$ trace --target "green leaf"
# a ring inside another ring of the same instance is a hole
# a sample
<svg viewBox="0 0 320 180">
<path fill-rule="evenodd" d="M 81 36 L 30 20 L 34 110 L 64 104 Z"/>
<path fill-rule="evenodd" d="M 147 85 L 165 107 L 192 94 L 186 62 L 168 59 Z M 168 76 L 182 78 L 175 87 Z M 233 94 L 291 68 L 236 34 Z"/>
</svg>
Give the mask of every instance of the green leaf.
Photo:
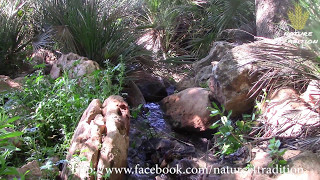
<svg viewBox="0 0 320 180">
<path fill-rule="evenodd" d="M 215 102 L 212 102 L 213 107 L 217 110 L 220 110 L 218 106 Z"/>
<path fill-rule="evenodd" d="M 219 120 L 217 121 L 210 126 L 209 128 L 211 129 L 215 129 L 220 126 L 219 122 L 220 124 L 220 120 Z"/>
<path fill-rule="evenodd" d="M 285 160 L 279 160 L 278 164 L 283 166 L 287 164 L 287 161 Z"/>
<path fill-rule="evenodd" d="M 227 117 L 229 120 L 232 114 L 232 110 L 231 109 L 228 113 Z"/>
<path fill-rule="evenodd" d="M 237 127 L 241 129 L 242 131 L 244 128 L 244 121 L 237 121 L 236 123 Z"/>
<path fill-rule="evenodd" d="M 7 119 L 7 123 L 11 123 L 16 121 L 17 120 L 21 118 L 18 116 L 15 117 L 11 118 L 8 120 Z"/>
<path fill-rule="evenodd" d="M 212 110 L 210 116 L 213 117 L 219 115 L 220 113 L 218 110 L 214 110 L 213 112 Z"/>
<path fill-rule="evenodd" d="M 11 132 L 13 133 L 3 134 L 5 135 L 0 135 L 0 140 L 14 137 L 20 136 L 24 134 L 23 132 Z"/>
</svg>

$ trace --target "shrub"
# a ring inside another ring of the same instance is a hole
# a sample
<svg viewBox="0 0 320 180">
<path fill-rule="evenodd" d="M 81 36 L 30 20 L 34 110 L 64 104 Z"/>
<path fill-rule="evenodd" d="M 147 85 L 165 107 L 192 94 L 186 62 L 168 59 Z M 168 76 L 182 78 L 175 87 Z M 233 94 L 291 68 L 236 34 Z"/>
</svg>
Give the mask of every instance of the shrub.
<svg viewBox="0 0 320 180">
<path fill-rule="evenodd" d="M 47 26 L 46 32 L 52 35 L 56 42 L 56 46 L 63 52 L 74 52 L 80 55 L 96 61 L 101 65 L 103 64 L 104 60 L 108 59 L 114 64 L 116 64 L 121 54 L 124 60 L 129 61 L 134 59 L 138 54 L 141 49 L 135 44 L 136 38 L 136 33 L 130 25 L 131 15 L 130 5 L 129 1 L 88 0 L 78 1 L 80 0 L 45 0 L 47 1 L 38 0 L 39 18 L 44 23 L 43 26 Z M 44 43 L 39 40 L 38 44 L 46 44 L 47 39 L 43 39 Z"/>
<path fill-rule="evenodd" d="M 24 51 L 26 47 L 31 41 L 30 31 L 26 22 L 27 16 L 27 3 L 21 0 L 0 0 L 0 34 L 0 74 L 4 74 L 7 75 L 12 73 L 19 68 L 22 64 L 22 56 Z"/>
<path fill-rule="evenodd" d="M 65 157 L 65 150 L 68 146 L 73 133 L 82 114 L 89 104 L 94 99 L 99 99 L 102 101 L 112 94 L 120 94 L 124 80 L 124 64 L 121 63 L 116 66 L 107 65 L 109 68 L 105 70 L 97 70 L 90 76 L 79 79 L 70 79 L 66 73 L 61 77 L 55 80 L 51 79 L 44 75 L 40 71 L 27 77 L 22 92 L 18 91 L 11 94 L 7 95 L 11 103 L 7 103 L 6 107 L 11 114 L 20 114 L 21 120 L 17 126 L 27 128 L 23 137 L 25 144 L 22 150 L 29 155 L 27 160 L 43 160 L 47 157 L 59 155 L 61 157 Z"/>
</svg>

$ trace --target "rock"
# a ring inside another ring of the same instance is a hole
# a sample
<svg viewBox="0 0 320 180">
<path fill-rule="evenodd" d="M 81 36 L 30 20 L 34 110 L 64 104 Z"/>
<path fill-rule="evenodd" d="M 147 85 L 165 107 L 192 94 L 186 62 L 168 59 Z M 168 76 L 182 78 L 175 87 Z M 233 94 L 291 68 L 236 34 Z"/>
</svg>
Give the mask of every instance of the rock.
<svg viewBox="0 0 320 180">
<path fill-rule="evenodd" d="M 19 83 L 13 80 L 9 77 L 8 76 L 0 75 L 0 93 L 6 91 L 10 91 L 20 89 L 22 88 L 22 85 Z"/>
<path fill-rule="evenodd" d="M 294 157 L 288 161 L 289 172 L 282 174 L 277 177 L 277 180 L 288 180 L 286 179 L 294 180 L 298 180 L 302 179 L 311 180 L 320 179 L 320 158 L 312 152 L 306 151 Z"/>
<path fill-rule="evenodd" d="M 182 79 L 176 84 L 176 88 L 178 91 L 182 91 L 186 89 L 196 87 L 198 86 L 195 81 L 195 77 L 186 77 Z"/>
<path fill-rule="evenodd" d="M 311 106 L 313 110 L 319 112 L 320 114 L 320 81 L 318 81 L 314 80 L 310 82 L 307 88 L 307 89 L 300 97 Z"/>
<path fill-rule="evenodd" d="M 293 150 L 287 149 L 289 150 L 286 150 L 283 156 L 282 156 L 284 160 L 288 161 L 289 159 L 293 158 L 298 155 L 302 153 L 300 150 Z"/>
<path fill-rule="evenodd" d="M 272 159 L 269 154 L 261 149 L 252 149 L 252 152 L 255 153 L 255 157 L 254 158 L 251 162 L 252 165 L 257 168 L 259 167 L 262 168 L 268 167 L 268 166 L 272 161 Z"/>
<path fill-rule="evenodd" d="M 246 180 L 250 179 L 255 180 L 271 180 L 274 178 L 269 177 L 267 174 L 255 173 L 253 171 L 249 170 L 248 171 L 244 170 L 241 170 L 236 173 L 230 174 L 224 174 L 220 176 L 220 180 Z"/>
<path fill-rule="evenodd" d="M 33 161 L 28 163 L 20 168 L 17 169 L 20 174 L 25 174 L 29 169 L 29 171 L 26 176 L 28 180 L 29 178 L 31 179 L 40 179 L 42 175 L 42 173 L 39 166 L 38 162 L 35 160 Z"/>
<path fill-rule="evenodd" d="M 143 95 L 138 87 L 134 82 L 130 80 L 128 83 L 127 87 L 124 88 L 123 91 L 124 92 L 128 94 L 126 99 L 131 108 L 136 108 L 141 104 L 146 104 L 146 102 L 143 96 Z"/>
<path fill-rule="evenodd" d="M 144 97 L 147 102 L 156 102 L 161 100 L 168 95 L 167 94 L 166 88 L 162 79 L 155 76 L 146 72 L 142 71 L 136 71 L 128 75 L 132 80 L 139 88 Z"/>
<path fill-rule="evenodd" d="M 210 82 L 209 81 L 210 77 L 212 76 L 212 72 L 213 68 L 214 67 L 219 63 L 215 61 L 214 60 L 211 64 L 211 65 L 203 67 L 196 75 L 195 80 L 195 84 L 196 82 L 197 87 L 208 87 Z"/>
<path fill-rule="evenodd" d="M 257 87 L 254 88 L 254 84 L 258 79 L 258 75 L 266 69 L 258 63 L 267 61 L 276 62 L 286 60 L 296 57 L 306 56 L 307 50 L 302 49 L 286 42 L 293 39 L 296 37 L 283 37 L 275 39 L 266 39 L 238 46 L 227 52 L 221 59 L 217 65 L 213 67 L 213 74 L 210 79 L 210 84 L 209 86 L 215 99 L 221 104 L 225 106 L 226 110 L 232 110 L 234 116 L 241 116 L 241 114 L 248 113 L 252 110 L 254 103 L 255 93 L 249 95 L 250 89 L 254 93 Z"/>
<path fill-rule="evenodd" d="M 207 107 L 211 106 L 210 92 L 202 88 L 190 88 L 175 94 L 174 94 L 165 98 L 161 101 L 162 108 L 164 109 L 165 115 L 169 117 L 168 120 L 171 125 L 176 129 L 183 129 L 189 131 L 203 131 L 208 129 L 214 122 L 218 117 L 210 117 L 210 112 Z"/>
<path fill-rule="evenodd" d="M 44 70 L 45 74 L 49 74 L 54 63 L 57 59 L 57 56 L 52 52 L 48 50 L 44 49 L 40 49 L 38 50 L 32 54 L 31 59 L 32 57 L 31 65 L 33 66 L 32 69 L 35 70 L 34 66 L 42 64 L 46 65 L 45 66 Z"/>
<path fill-rule="evenodd" d="M 96 70 L 99 70 L 100 68 L 97 62 L 90 60 L 89 61 L 86 57 L 82 57 L 78 55 L 73 53 L 70 53 L 65 55 L 63 54 L 58 60 L 53 63 L 50 73 L 51 78 L 55 79 L 62 75 L 63 72 L 66 71 L 68 72 L 70 78 L 81 77 L 85 75 L 90 74 Z"/>
<path fill-rule="evenodd" d="M 38 50 L 32 54 L 31 59 L 32 57 L 32 61 L 34 65 L 41 64 L 46 64 L 53 65 L 54 61 L 58 60 L 57 59 L 56 55 L 54 55 L 54 53 L 48 50 L 44 49 L 40 49 Z"/>
<path fill-rule="evenodd" d="M 196 62 L 192 65 L 195 71 L 196 72 L 197 72 L 201 69 L 206 66 L 210 66 L 213 61 L 218 61 L 230 50 L 235 47 L 233 44 L 223 41 L 218 41 L 214 43 L 208 55 L 204 58 Z"/>
<path fill-rule="evenodd" d="M 267 106 L 263 109 L 263 113 L 260 117 L 261 122 L 264 123 L 265 131 L 264 137 L 274 137 L 274 136 L 295 138 L 311 136 L 315 133 L 317 133 L 320 126 L 320 114 L 316 112 L 309 108 L 308 104 L 301 99 L 298 94 L 294 89 L 290 88 L 283 88 L 277 90 L 271 95 L 270 100 L 266 105 Z"/>
<path fill-rule="evenodd" d="M 127 103 L 119 96 L 111 96 L 101 105 L 100 101 L 96 99 L 92 101 L 82 116 L 73 136 L 67 157 L 68 165 L 64 167 L 62 174 L 62 178 L 66 180 L 69 175 L 73 174 L 75 179 L 79 178 L 82 179 L 89 179 L 94 178 L 92 174 L 93 170 L 97 172 L 97 179 L 102 179 L 102 176 L 106 173 L 104 169 L 113 167 L 115 168 L 126 167 L 127 154 L 129 143 L 129 139 L 128 135 L 130 123 L 129 115 L 129 109 Z M 110 179 L 121 179 L 124 174 L 116 174 L 114 173 L 110 175 Z"/>
</svg>

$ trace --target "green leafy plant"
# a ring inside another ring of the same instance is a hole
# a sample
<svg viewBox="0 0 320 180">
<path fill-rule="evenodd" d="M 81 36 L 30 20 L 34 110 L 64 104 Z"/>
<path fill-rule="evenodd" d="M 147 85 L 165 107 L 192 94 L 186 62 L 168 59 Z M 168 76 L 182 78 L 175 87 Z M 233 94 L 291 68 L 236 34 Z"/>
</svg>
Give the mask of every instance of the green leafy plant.
<svg viewBox="0 0 320 180">
<path fill-rule="evenodd" d="M 270 139 L 268 147 L 269 151 L 268 152 L 272 159 L 272 161 L 269 165 L 269 167 L 276 167 L 280 168 L 286 165 L 287 163 L 287 161 L 283 160 L 283 156 L 286 151 L 286 149 L 282 149 L 282 150 L 279 149 L 281 144 L 280 140 L 275 140 L 277 139 L 273 138 L 271 139 Z"/>
<path fill-rule="evenodd" d="M 234 126 L 230 118 L 233 111 L 229 111 L 227 117 L 225 114 L 225 110 L 224 106 L 222 106 L 221 110 L 215 102 L 212 103 L 213 107 L 208 107 L 208 108 L 211 112 L 210 116 L 219 116 L 222 118 L 215 123 L 209 128 L 214 129 L 218 128 L 218 132 L 214 134 L 217 138 L 217 142 L 216 143 L 220 150 L 221 150 L 218 154 L 224 155 L 228 155 L 235 152 L 237 150 L 244 145 L 245 141 L 244 137 L 242 136 L 250 132 L 251 128 L 251 123 L 249 122 L 250 123 L 243 121 L 237 121 Z"/>
<path fill-rule="evenodd" d="M 143 106 L 143 104 L 140 104 L 138 107 L 131 110 L 131 114 L 132 118 L 136 119 L 141 112 L 141 110 Z"/>
<path fill-rule="evenodd" d="M 23 132 L 12 130 L 15 128 L 14 123 L 16 121 L 20 118 L 18 117 L 9 118 L 0 107 L 0 154 L 1 152 L 0 159 L 0 177 L 3 176 L 11 175 L 20 176 L 22 180 L 23 178 L 24 180 L 25 174 L 20 174 L 15 167 L 9 166 L 7 160 L 10 155 L 15 151 L 20 151 L 20 149 L 15 146 L 14 142 L 16 138 L 24 134 L 23 133 Z"/>
<path fill-rule="evenodd" d="M 44 160 L 48 157 L 59 156 L 64 159 L 71 138 L 80 118 L 82 113 L 93 99 L 99 99 L 102 101 L 112 94 L 120 94 L 124 81 L 125 65 L 121 63 L 116 66 L 109 64 L 105 64 L 108 68 L 104 70 L 99 70 L 90 75 L 80 78 L 70 79 L 67 73 L 64 73 L 63 76 L 54 80 L 45 75 L 40 71 L 27 77 L 22 91 L 18 91 L 6 95 L 10 99 L 13 105 L 7 104 L 7 109 L 10 114 L 21 116 L 21 121 L 16 125 L 21 128 L 25 127 L 26 131 L 23 137 L 25 144 L 22 149 L 23 154 L 27 161 L 38 160 Z M 20 107 L 21 111 L 16 111 L 16 107 Z"/>
</svg>

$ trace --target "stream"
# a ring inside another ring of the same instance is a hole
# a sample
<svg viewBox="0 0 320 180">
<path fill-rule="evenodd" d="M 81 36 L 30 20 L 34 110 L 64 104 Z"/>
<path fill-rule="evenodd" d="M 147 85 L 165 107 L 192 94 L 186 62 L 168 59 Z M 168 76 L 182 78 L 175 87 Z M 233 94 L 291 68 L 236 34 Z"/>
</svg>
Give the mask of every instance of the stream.
<svg viewBox="0 0 320 180">
<path fill-rule="evenodd" d="M 170 167 L 174 167 L 177 165 L 185 167 L 198 167 L 197 163 L 204 160 L 205 154 L 211 144 L 209 140 L 196 134 L 188 133 L 178 133 L 172 130 L 169 124 L 165 120 L 164 112 L 162 110 L 159 103 L 153 102 L 144 105 L 142 112 L 136 119 L 131 119 L 130 138 L 130 143 L 128 153 L 128 167 L 133 169 L 138 166 L 142 168 L 149 168 L 157 166 Z M 135 180 L 149 180 L 157 178 L 164 179 L 199 179 L 198 175 L 172 175 L 138 174 L 132 173 L 134 174 L 127 175 L 126 179 Z"/>
</svg>

